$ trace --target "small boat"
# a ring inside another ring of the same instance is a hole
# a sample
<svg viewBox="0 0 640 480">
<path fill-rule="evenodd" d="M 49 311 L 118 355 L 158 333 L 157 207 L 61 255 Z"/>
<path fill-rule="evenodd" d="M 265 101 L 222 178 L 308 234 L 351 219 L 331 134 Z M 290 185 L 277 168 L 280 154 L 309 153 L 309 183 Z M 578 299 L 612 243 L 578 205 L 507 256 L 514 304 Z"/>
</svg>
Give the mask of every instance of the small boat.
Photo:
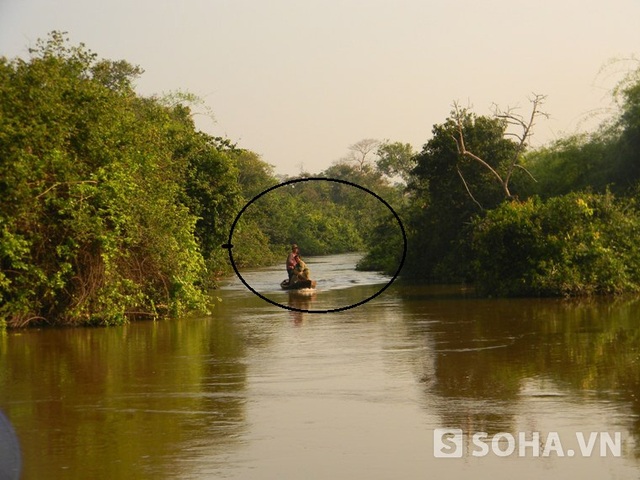
<svg viewBox="0 0 640 480">
<path fill-rule="evenodd" d="M 280 285 L 282 289 L 291 291 L 295 291 L 299 293 L 306 293 L 309 291 L 313 292 L 315 290 L 317 282 L 314 280 L 304 280 L 295 282 L 290 285 L 288 279 L 284 279 Z"/>
</svg>

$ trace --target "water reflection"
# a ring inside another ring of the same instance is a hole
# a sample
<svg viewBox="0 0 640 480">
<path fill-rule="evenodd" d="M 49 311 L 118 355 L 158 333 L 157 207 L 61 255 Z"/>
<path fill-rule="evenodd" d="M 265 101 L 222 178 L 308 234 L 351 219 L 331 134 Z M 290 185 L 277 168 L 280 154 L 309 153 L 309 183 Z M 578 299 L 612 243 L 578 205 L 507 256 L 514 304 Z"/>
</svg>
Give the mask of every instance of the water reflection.
<svg viewBox="0 0 640 480">
<path fill-rule="evenodd" d="M 417 287 L 393 284 L 383 295 L 353 310 L 322 315 L 288 311 L 271 305 L 242 288 L 221 289 L 213 318 L 137 324 L 110 329 L 50 329 L 10 332 L 0 337 L 0 407 L 12 422 L 22 444 L 24 480 L 46 478 L 242 478 L 426 478 L 432 475 L 483 478 L 569 478 L 627 478 L 637 473 L 640 441 L 640 303 L 637 299 L 572 302 L 546 299 L 494 300 L 475 298 L 471 291 L 448 287 Z M 462 428 L 464 432 L 558 432 L 564 437 L 580 432 L 622 432 L 624 443 L 622 458 L 569 459 L 471 458 L 443 463 L 433 456 L 433 429 L 442 427 Z M 318 292 L 315 297 L 299 297 L 282 292 L 284 304 L 300 310 L 318 309 L 326 304 L 368 297 L 378 286 L 367 284 Z"/>
<path fill-rule="evenodd" d="M 215 450 L 234 442 L 243 429 L 245 375 L 244 342 L 225 322 L 195 319 L 188 321 L 135 324 L 119 328 L 99 329 L 49 329 L 6 334 L 0 353 L 0 403 L 19 430 L 23 452 L 24 478 L 174 478 L 177 465 L 187 462 L 192 452 L 203 444 Z"/>
<path fill-rule="evenodd" d="M 302 295 L 295 292 L 288 292 L 289 297 L 287 305 L 296 310 L 290 311 L 290 315 L 296 324 L 301 324 L 304 320 L 305 313 L 301 310 L 307 311 L 313 309 L 313 304 L 318 294 L 316 293 Z"/>
<path fill-rule="evenodd" d="M 492 300 L 441 295 L 427 289 L 408 288 L 402 292 L 403 316 L 410 338 L 419 339 L 430 345 L 431 369 L 419 380 L 423 385 L 428 409 L 437 409 L 444 425 L 462 428 L 465 432 L 483 431 L 490 432 L 517 431 L 527 414 L 538 411 L 542 416 L 583 407 L 598 413 L 609 409 L 608 427 L 628 427 L 638 445 L 640 437 L 640 405 L 638 399 L 640 392 L 640 312 L 638 299 L 594 299 L 590 301 L 573 301 L 546 299 Z M 588 425 L 584 417 L 571 420 L 576 428 Z"/>
</svg>

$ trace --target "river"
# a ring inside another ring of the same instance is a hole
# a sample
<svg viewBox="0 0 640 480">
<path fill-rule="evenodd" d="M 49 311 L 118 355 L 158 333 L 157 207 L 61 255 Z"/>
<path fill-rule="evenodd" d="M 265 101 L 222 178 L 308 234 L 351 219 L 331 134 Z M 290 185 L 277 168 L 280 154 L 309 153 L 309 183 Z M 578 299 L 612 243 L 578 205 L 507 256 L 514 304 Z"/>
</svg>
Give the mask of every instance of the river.
<svg viewBox="0 0 640 480">
<path fill-rule="evenodd" d="M 214 293 L 215 313 L 210 317 L 139 323 L 109 328 L 46 328 L 0 333 L 0 407 L 16 430 L 22 451 L 23 479 L 378 479 L 473 478 L 479 479 L 638 478 L 640 462 L 640 307 L 638 299 L 599 299 L 584 301 L 553 299 L 481 299 L 463 287 L 393 285 L 367 303 L 345 311 L 318 314 L 282 309 L 255 296 L 235 276 Z M 242 271 L 243 278 L 258 292 L 283 305 L 300 310 L 325 310 L 355 304 L 376 294 L 389 278 L 353 270 L 354 254 L 308 259 L 312 273 L 319 281 L 316 296 L 297 298 L 278 290 L 283 268 Z"/>
</svg>

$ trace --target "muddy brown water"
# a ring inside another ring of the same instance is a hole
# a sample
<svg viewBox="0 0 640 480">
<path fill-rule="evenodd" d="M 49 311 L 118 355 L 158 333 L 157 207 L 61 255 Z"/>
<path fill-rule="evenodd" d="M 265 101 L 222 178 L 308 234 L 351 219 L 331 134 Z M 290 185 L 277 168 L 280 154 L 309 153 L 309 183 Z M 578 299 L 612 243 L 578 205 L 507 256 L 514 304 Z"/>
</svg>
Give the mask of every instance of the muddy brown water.
<svg viewBox="0 0 640 480">
<path fill-rule="evenodd" d="M 339 313 L 313 314 L 283 310 L 256 297 L 235 277 L 214 293 L 216 310 L 212 317 L 136 323 L 120 327 L 8 331 L 0 336 L 0 408 L 11 422 L 21 444 L 23 479 L 418 479 L 444 475 L 448 478 L 504 479 L 571 478 L 638 478 L 640 474 L 640 301 L 632 298 L 571 302 L 555 299 L 480 299 L 460 286 L 412 286 L 396 283 L 365 305 Z M 354 254 L 310 259 L 308 263 L 319 281 L 317 295 L 300 299 L 278 290 L 282 269 L 262 269 L 242 273 L 251 285 L 279 303 L 309 309 L 333 308 L 370 297 L 389 279 L 381 276 L 353 271 Z"/>
</svg>

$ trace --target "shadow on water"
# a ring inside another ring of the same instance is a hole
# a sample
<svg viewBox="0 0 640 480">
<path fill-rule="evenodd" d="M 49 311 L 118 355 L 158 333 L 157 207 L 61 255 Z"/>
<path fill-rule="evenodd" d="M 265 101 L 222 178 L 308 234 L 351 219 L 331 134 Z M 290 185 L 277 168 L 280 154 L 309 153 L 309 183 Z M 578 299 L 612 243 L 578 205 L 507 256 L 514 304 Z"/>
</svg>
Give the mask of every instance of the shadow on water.
<svg viewBox="0 0 640 480">
<path fill-rule="evenodd" d="M 540 409 L 549 413 L 556 404 L 596 405 L 595 409 L 612 409 L 613 421 L 628 428 L 640 446 L 640 300 L 636 298 L 619 299 L 599 298 L 588 300 L 540 299 L 489 299 L 475 298 L 472 293 L 449 287 L 408 287 L 399 291 L 402 298 L 402 315 L 409 337 L 429 345 L 429 357 L 423 359 L 426 366 L 419 380 L 425 394 L 427 408 L 436 408 L 444 425 L 462 428 L 466 431 L 513 431 L 522 426 L 523 411 Z"/>
</svg>

